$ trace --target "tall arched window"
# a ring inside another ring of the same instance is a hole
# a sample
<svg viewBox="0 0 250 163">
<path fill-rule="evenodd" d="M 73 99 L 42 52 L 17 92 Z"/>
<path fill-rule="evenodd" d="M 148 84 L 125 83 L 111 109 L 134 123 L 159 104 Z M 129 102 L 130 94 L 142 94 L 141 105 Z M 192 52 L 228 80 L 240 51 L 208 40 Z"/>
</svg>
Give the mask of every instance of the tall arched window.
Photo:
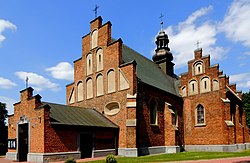
<svg viewBox="0 0 250 163">
<path fill-rule="evenodd" d="M 88 78 L 86 82 L 86 90 L 87 90 L 86 94 L 86 98 L 88 99 L 93 98 L 93 82 L 91 78 Z"/>
<path fill-rule="evenodd" d="M 107 74 L 107 92 L 110 93 L 115 92 L 116 91 L 115 76 L 115 72 L 112 68 L 112 70 L 109 70 Z"/>
<path fill-rule="evenodd" d="M 100 96 L 104 94 L 103 89 L 103 75 L 101 74 L 99 74 L 96 79 L 96 96 Z"/>
<path fill-rule="evenodd" d="M 98 49 L 96 55 L 96 64 L 97 62 L 96 67 L 97 65 L 96 69 L 97 68 L 96 72 L 97 71 L 103 70 L 103 50 L 102 49 Z"/>
<path fill-rule="evenodd" d="M 188 89 L 189 93 L 189 95 L 193 95 L 198 94 L 198 85 L 196 80 L 191 80 L 189 83 Z"/>
<path fill-rule="evenodd" d="M 94 30 L 92 33 L 91 38 L 91 45 L 92 49 L 96 47 L 97 47 L 98 43 L 98 30 Z"/>
<path fill-rule="evenodd" d="M 219 90 L 219 84 L 218 80 L 214 79 L 213 82 L 213 91 Z"/>
<path fill-rule="evenodd" d="M 202 61 L 198 61 L 194 64 L 193 69 L 193 75 L 196 75 L 204 73 L 204 69 L 203 62 Z"/>
<path fill-rule="evenodd" d="M 203 77 L 200 82 L 200 91 L 201 93 L 210 92 L 211 90 L 211 86 L 209 77 Z"/>
<path fill-rule="evenodd" d="M 150 124 L 157 125 L 158 123 L 158 118 L 157 103 L 154 101 L 156 100 L 152 100 L 150 107 Z"/>
<path fill-rule="evenodd" d="M 93 74 L 92 73 L 92 66 L 93 68 L 92 59 L 92 55 L 93 54 L 89 53 L 86 58 L 86 68 L 87 72 L 86 70 L 87 75 Z"/>
<path fill-rule="evenodd" d="M 77 87 L 77 101 L 82 101 L 83 99 L 83 84 L 80 80 L 80 82 L 78 82 Z"/>
<path fill-rule="evenodd" d="M 196 126 L 197 125 L 205 125 L 205 111 L 204 107 L 200 104 L 199 104 L 196 109 L 195 114 L 196 112 L 195 117 Z"/>
</svg>

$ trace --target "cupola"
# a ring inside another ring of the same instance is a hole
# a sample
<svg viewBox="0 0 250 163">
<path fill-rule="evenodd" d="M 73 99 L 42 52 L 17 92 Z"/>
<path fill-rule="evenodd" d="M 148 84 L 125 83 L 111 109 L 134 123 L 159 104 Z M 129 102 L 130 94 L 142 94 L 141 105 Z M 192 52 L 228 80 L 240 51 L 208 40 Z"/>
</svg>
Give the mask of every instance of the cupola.
<svg viewBox="0 0 250 163">
<path fill-rule="evenodd" d="M 168 75 L 173 76 L 174 74 L 174 63 L 170 62 L 173 60 L 173 56 L 171 52 L 170 53 L 170 48 L 168 47 L 169 41 L 168 36 L 163 29 L 163 22 L 161 22 L 161 30 L 156 38 L 155 44 L 156 42 L 157 47 L 155 51 L 155 53 L 152 58 L 155 63 L 158 64 L 161 69 Z"/>
</svg>

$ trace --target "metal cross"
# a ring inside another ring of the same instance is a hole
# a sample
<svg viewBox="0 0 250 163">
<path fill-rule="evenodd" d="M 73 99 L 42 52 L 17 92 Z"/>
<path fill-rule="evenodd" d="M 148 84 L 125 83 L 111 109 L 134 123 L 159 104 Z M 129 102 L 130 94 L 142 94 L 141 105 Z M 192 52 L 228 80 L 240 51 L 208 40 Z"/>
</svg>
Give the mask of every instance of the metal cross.
<svg viewBox="0 0 250 163">
<path fill-rule="evenodd" d="M 163 29 L 163 19 L 164 15 L 161 13 L 160 17 L 159 17 L 161 21 L 160 25 L 161 23 L 161 29 Z"/>
<path fill-rule="evenodd" d="M 26 80 L 26 88 L 28 88 L 28 81 L 29 79 L 27 75 Z"/>
<path fill-rule="evenodd" d="M 198 40 L 197 41 L 195 44 L 197 46 L 197 50 L 198 49 L 201 42 Z"/>
<path fill-rule="evenodd" d="M 95 9 L 93 10 L 95 13 L 95 19 L 97 16 L 97 11 L 99 7 L 100 6 L 95 5 Z"/>
</svg>

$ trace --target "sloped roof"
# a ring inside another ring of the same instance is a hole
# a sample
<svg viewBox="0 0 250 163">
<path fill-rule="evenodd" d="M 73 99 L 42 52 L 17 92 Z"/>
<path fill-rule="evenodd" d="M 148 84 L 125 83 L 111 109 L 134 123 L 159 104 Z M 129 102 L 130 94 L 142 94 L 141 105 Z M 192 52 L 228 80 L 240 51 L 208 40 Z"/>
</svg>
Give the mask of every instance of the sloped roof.
<svg viewBox="0 0 250 163">
<path fill-rule="evenodd" d="M 122 51 L 122 58 L 124 63 L 127 63 L 132 61 L 135 60 L 137 64 L 137 77 L 143 82 L 147 84 L 177 96 L 180 96 L 177 89 L 176 88 L 176 81 L 178 81 L 177 79 L 170 76 L 169 76 L 162 71 L 159 66 L 152 61 L 135 51 L 127 46 L 123 44 Z"/>
<path fill-rule="evenodd" d="M 94 109 L 89 109 L 78 107 L 64 105 L 58 104 L 42 102 L 44 107 L 46 105 L 50 107 L 50 112 L 51 124 L 68 125 L 74 126 L 103 127 L 114 128 L 118 128 L 118 126 Z"/>
</svg>

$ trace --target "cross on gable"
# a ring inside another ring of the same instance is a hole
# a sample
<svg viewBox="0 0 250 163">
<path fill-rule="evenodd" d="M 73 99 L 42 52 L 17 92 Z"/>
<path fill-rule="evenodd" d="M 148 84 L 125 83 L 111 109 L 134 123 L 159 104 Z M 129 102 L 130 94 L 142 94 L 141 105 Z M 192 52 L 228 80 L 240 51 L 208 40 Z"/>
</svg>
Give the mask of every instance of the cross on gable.
<svg viewBox="0 0 250 163">
<path fill-rule="evenodd" d="M 28 83 L 29 79 L 27 75 L 26 80 L 26 88 L 28 88 Z"/>
<path fill-rule="evenodd" d="M 201 42 L 198 40 L 197 41 L 195 44 L 197 46 L 197 50 L 198 49 Z"/>
<path fill-rule="evenodd" d="M 97 11 L 99 7 L 100 6 L 95 5 L 95 7 L 93 11 L 95 12 L 95 19 L 97 16 Z"/>
<path fill-rule="evenodd" d="M 161 26 L 161 29 L 163 29 L 163 19 L 164 15 L 161 13 L 159 19 L 160 17 L 161 24 L 160 22 Z"/>
</svg>

